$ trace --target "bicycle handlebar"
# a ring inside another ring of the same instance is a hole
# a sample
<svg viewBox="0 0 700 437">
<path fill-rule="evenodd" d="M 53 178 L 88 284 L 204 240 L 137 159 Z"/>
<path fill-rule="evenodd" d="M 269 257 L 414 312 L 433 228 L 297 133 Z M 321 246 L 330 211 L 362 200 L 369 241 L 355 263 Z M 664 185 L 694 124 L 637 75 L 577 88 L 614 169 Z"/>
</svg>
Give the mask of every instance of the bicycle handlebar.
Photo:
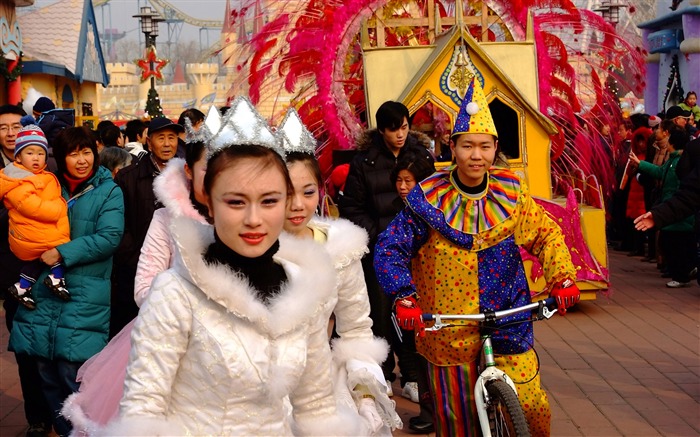
<svg viewBox="0 0 700 437">
<path fill-rule="evenodd" d="M 487 317 L 491 320 L 497 320 L 518 313 L 538 309 L 538 316 L 545 318 L 550 318 L 557 310 L 549 310 L 549 307 L 556 304 L 556 299 L 552 297 L 522 306 L 493 312 L 467 315 L 447 314 L 439 314 L 425 313 L 421 316 L 423 321 L 436 321 L 435 326 L 437 330 L 446 325 L 442 324 L 442 320 L 485 321 Z M 425 330 L 433 330 L 430 327 Z"/>
</svg>

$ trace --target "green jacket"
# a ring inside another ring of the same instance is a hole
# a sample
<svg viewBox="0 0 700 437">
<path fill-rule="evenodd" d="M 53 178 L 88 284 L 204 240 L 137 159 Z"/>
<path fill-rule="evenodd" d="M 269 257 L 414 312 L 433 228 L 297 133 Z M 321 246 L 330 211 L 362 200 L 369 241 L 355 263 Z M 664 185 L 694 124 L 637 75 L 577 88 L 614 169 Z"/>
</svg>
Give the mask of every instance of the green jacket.
<svg viewBox="0 0 700 437">
<path fill-rule="evenodd" d="M 77 189 L 77 194 L 70 198 L 66 186 L 62 184 L 62 195 L 68 202 L 68 214 L 72 240 L 57 247 L 66 269 L 66 284 L 72 300 L 64 302 L 50 292 L 42 283 L 48 272 L 48 267 L 31 290 L 38 307 L 32 311 L 20 306 L 14 320 L 9 347 L 12 351 L 53 360 L 57 359 L 75 362 L 83 362 L 101 350 L 107 344 L 109 328 L 112 256 L 121 241 L 124 225 L 124 207 L 121 189 L 113 182 L 110 171 L 101 166 L 96 174 Z"/>
<path fill-rule="evenodd" d="M 700 121 L 700 106 L 696 105 L 692 107 L 688 106 L 686 103 L 682 102 L 678 106 L 685 110 L 690 111 L 696 122 Z"/>
<path fill-rule="evenodd" d="M 680 187 L 680 181 L 676 173 L 677 164 L 681 156 L 681 151 L 673 151 L 670 155 L 668 160 L 662 165 L 658 166 L 646 161 L 641 161 L 639 165 L 639 171 L 656 179 L 661 180 L 662 184 L 662 189 L 660 203 L 670 199 Z M 694 216 L 692 215 L 681 221 L 664 227 L 661 230 L 680 232 L 690 232 L 694 231 Z"/>
</svg>

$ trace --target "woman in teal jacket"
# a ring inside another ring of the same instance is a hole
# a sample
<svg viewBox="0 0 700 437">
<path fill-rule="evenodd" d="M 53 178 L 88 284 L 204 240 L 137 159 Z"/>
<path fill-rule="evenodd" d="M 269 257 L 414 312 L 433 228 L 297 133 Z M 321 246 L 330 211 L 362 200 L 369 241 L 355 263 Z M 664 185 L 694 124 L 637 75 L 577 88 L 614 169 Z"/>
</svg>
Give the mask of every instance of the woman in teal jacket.
<svg viewBox="0 0 700 437">
<path fill-rule="evenodd" d="M 686 287 L 690 285 L 690 273 L 694 266 L 696 254 L 694 227 L 694 216 L 692 215 L 682 221 L 663 227 L 660 232 L 659 240 L 665 257 L 665 261 L 672 279 L 666 286 L 670 288 Z M 669 142 L 670 157 L 663 165 L 658 166 L 646 161 L 640 161 L 633 152 L 630 152 L 630 159 L 639 165 L 639 172 L 650 176 L 661 181 L 661 197 L 660 202 L 670 199 L 679 188 L 680 181 L 676 172 L 676 168 L 684 147 L 687 142 L 687 134 L 684 129 L 676 127 L 670 131 Z"/>
<path fill-rule="evenodd" d="M 21 307 L 16 314 L 10 340 L 10 350 L 36 358 L 42 382 L 42 389 L 52 410 L 58 412 L 66 397 L 77 390 L 79 385 L 76 381 L 77 371 L 82 364 L 107 344 L 109 327 L 112 256 L 119 244 L 123 233 L 124 221 L 123 195 L 120 189 L 113 181 L 110 172 L 99 165 L 99 159 L 94 138 L 86 128 L 67 128 L 60 133 L 53 146 L 64 198 L 68 201 L 71 241 L 46 252 L 40 258 L 48 267 L 32 290 L 37 306 L 34 311 Z M 71 301 L 61 301 L 42 284 L 49 267 L 61 259 L 66 268 L 66 283 L 71 295 Z M 71 429 L 70 424 L 56 413 L 54 428 L 59 435 L 68 435 Z"/>
</svg>

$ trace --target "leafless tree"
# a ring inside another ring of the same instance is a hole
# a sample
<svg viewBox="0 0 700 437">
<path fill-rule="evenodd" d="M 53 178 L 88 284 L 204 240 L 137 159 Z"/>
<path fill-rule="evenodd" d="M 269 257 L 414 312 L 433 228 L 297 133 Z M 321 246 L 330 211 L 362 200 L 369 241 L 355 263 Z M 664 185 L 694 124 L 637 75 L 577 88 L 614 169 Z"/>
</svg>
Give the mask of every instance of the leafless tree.
<svg viewBox="0 0 700 437">
<path fill-rule="evenodd" d="M 200 52 L 199 43 L 195 41 L 191 40 L 189 41 L 182 41 L 172 44 L 171 49 L 170 62 L 174 64 L 175 62 L 179 61 L 183 64 L 199 62 Z"/>
<path fill-rule="evenodd" d="M 115 42 L 113 48 L 113 62 L 129 63 L 134 61 L 134 60 L 143 56 L 144 49 L 139 44 L 137 40 L 124 38 Z"/>
</svg>

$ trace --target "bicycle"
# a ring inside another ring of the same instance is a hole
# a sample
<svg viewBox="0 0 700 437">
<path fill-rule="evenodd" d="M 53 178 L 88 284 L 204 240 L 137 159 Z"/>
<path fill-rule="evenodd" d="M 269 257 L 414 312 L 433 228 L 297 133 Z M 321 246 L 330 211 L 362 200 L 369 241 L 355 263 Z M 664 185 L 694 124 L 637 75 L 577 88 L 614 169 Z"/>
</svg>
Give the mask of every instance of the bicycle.
<svg viewBox="0 0 700 437">
<path fill-rule="evenodd" d="M 480 373 L 474 388 L 474 396 L 483 437 L 491 437 L 512 436 L 523 437 L 530 436 L 529 428 L 519 401 L 515 384 L 509 376 L 502 370 L 496 367 L 492 345 L 490 330 L 495 329 L 495 321 L 514 314 L 537 309 L 537 313 L 532 317 L 532 321 L 547 319 L 553 316 L 558 310 L 549 310 L 550 306 L 556 305 L 556 298 L 549 298 L 523 306 L 499 311 L 490 311 L 479 314 L 465 315 L 443 314 L 422 314 L 423 322 L 434 321 L 432 327 L 426 327 L 424 331 L 435 331 L 456 325 L 442 322 L 451 320 L 472 321 L 479 322 L 482 332 L 482 357 L 485 368 Z"/>
</svg>

